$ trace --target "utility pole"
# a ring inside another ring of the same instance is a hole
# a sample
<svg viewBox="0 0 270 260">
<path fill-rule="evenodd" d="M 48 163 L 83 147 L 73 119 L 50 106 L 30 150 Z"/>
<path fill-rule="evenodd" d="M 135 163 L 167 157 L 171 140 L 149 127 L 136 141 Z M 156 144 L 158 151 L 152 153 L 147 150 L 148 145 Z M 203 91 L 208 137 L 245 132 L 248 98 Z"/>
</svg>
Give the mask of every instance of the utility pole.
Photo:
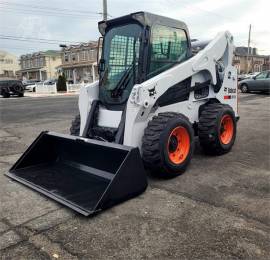
<svg viewBox="0 0 270 260">
<path fill-rule="evenodd" d="M 249 73 L 249 63 L 250 49 L 251 34 L 251 23 L 249 26 L 248 42 L 248 46 L 247 59 L 247 63 L 246 72 Z"/>
<path fill-rule="evenodd" d="M 103 0 L 103 20 L 106 21 L 108 16 L 107 7 L 107 0 Z"/>
</svg>

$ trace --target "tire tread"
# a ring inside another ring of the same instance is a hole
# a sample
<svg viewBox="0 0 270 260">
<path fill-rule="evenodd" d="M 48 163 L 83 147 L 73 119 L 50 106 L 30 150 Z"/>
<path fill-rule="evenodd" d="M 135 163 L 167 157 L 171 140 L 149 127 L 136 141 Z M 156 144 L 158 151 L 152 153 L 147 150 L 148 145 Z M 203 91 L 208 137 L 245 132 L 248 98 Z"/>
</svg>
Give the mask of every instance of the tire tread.
<svg viewBox="0 0 270 260">
<path fill-rule="evenodd" d="M 204 151 L 208 154 L 213 154 L 220 155 L 225 153 L 229 151 L 231 149 L 225 149 L 220 145 L 219 138 L 219 134 L 216 129 L 217 129 L 217 123 L 219 115 L 224 111 L 228 111 L 229 110 L 234 117 L 234 113 L 233 109 L 229 106 L 230 105 L 217 103 L 207 104 L 202 112 L 199 119 L 198 129 L 198 133 L 201 147 L 202 147 Z M 235 116 L 234 119 L 235 121 Z M 236 128 L 236 123 L 235 126 Z"/>
<path fill-rule="evenodd" d="M 161 153 L 159 143 L 162 134 L 166 127 L 168 122 L 176 118 L 181 118 L 189 123 L 189 119 L 185 116 L 181 114 L 173 112 L 166 112 L 164 113 L 159 113 L 158 116 L 154 116 L 144 131 L 144 135 L 142 141 L 142 155 L 145 165 L 153 171 L 159 173 L 164 172 L 164 163 L 161 158 L 160 153 Z"/>
<path fill-rule="evenodd" d="M 79 136 L 80 132 L 80 115 L 76 115 L 74 119 L 71 124 L 70 130 L 70 134 L 75 136 Z"/>
</svg>

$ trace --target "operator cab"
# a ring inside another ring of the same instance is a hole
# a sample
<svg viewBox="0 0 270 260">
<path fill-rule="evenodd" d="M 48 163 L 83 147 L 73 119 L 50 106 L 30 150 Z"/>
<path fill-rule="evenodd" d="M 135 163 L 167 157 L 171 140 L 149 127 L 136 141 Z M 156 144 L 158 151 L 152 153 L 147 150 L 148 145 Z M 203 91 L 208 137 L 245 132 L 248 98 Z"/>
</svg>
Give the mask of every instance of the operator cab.
<svg viewBox="0 0 270 260">
<path fill-rule="evenodd" d="M 99 22 L 99 30 L 103 37 L 102 55 L 99 64 L 100 85 L 99 96 L 100 101 L 108 110 L 124 110 L 125 105 L 129 97 L 131 90 L 135 84 L 139 84 L 184 61 L 191 57 L 191 50 L 190 39 L 187 27 L 185 23 L 172 19 L 144 12 L 139 12 L 107 21 L 103 21 Z"/>
</svg>

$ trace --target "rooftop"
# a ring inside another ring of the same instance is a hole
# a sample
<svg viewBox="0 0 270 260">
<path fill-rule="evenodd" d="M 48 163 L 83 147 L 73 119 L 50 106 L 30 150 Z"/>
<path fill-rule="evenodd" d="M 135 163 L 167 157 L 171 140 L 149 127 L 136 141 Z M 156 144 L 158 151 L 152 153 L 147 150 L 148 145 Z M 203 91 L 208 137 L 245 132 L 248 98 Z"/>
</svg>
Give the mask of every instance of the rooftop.
<svg viewBox="0 0 270 260">
<path fill-rule="evenodd" d="M 68 46 L 63 48 L 64 51 L 66 51 L 74 49 L 90 48 L 97 48 L 98 44 L 96 41 L 89 41 L 89 42 L 77 44 L 71 45 Z"/>
<path fill-rule="evenodd" d="M 17 56 L 9 52 L 2 50 L 0 50 L 0 57 L 10 56 L 14 56 L 12 57 L 17 58 Z"/>
<path fill-rule="evenodd" d="M 21 55 L 20 58 L 30 57 L 29 58 L 36 56 L 60 56 L 61 52 L 62 51 L 56 50 L 47 50 L 45 51 L 35 52 L 33 53 Z"/>
<path fill-rule="evenodd" d="M 242 56 L 247 56 L 248 54 L 248 47 L 242 46 L 238 47 L 236 47 L 235 50 L 235 55 Z M 253 56 L 264 57 L 269 57 L 269 55 L 260 55 L 258 52 L 257 48 L 253 48 L 251 47 L 249 48 L 250 50 L 249 55 Z"/>
</svg>

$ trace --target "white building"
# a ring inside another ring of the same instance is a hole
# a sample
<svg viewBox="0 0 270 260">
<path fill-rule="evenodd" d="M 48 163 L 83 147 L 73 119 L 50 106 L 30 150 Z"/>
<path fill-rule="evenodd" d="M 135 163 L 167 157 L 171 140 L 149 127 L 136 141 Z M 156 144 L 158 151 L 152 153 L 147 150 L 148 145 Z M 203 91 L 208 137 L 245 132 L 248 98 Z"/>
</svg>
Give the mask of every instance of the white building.
<svg viewBox="0 0 270 260">
<path fill-rule="evenodd" d="M 53 50 L 50 50 L 46 51 L 42 51 L 34 53 L 29 54 L 21 55 L 20 60 L 20 64 L 21 68 L 20 72 L 22 76 L 23 79 L 27 79 L 40 80 L 40 81 L 48 79 L 53 79 L 57 78 L 58 74 L 57 72 L 57 68 L 61 63 L 61 55 L 59 51 Z"/>
<path fill-rule="evenodd" d="M 20 69 L 19 66 L 18 58 L 14 55 L 5 51 L 1 51 L 0 49 L 0 77 L 8 77 L 15 78 L 16 76 L 16 72 Z"/>
</svg>

